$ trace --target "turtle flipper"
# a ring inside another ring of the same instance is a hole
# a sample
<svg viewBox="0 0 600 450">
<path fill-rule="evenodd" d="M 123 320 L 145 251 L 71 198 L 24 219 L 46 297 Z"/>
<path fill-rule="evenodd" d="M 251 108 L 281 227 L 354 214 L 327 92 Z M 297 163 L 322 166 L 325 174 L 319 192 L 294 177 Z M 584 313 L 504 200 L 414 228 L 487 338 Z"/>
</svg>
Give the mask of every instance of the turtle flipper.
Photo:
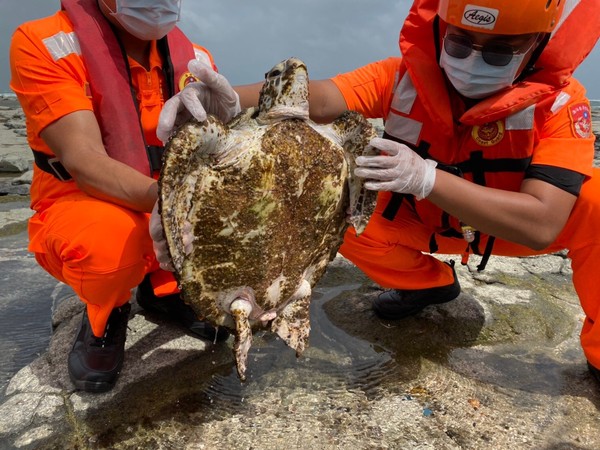
<svg viewBox="0 0 600 450">
<path fill-rule="evenodd" d="M 296 355 L 300 356 L 306 348 L 310 331 L 310 325 L 309 308 L 311 296 L 311 288 L 309 282 L 304 280 L 299 288 L 292 298 L 273 321 L 271 326 L 271 330 L 277 333 L 282 340 L 290 347 L 296 351 Z"/>
<path fill-rule="evenodd" d="M 193 119 L 181 126 L 167 144 L 164 152 L 160 178 L 160 198 L 164 201 L 176 187 L 180 187 L 189 173 L 200 163 L 206 164 L 210 155 L 214 155 L 219 147 L 219 143 L 225 140 L 229 131 L 227 127 L 217 118 L 209 115 L 206 121 L 201 123 Z M 167 179 L 168 183 L 161 181 Z M 185 167 L 189 170 L 181 170 Z"/>
<path fill-rule="evenodd" d="M 338 134 L 340 144 L 343 148 L 349 171 L 347 182 L 349 193 L 349 202 L 350 216 L 348 220 L 352 225 L 359 236 L 364 230 L 376 205 L 377 192 L 368 190 L 364 186 L 364 179 L 355 176 L 354 171 L 356 167 L 355 158 L 359 156 L 375 154 L 374 149 L 368 145 L 371 140 L 377 136 L 375 129 L 362 115 L 354 111 L 347 111 L 336 119 L 332 124 L 332 128 Z"/>
<path fill-rule="evenodd" d="M 164 232 L 173 264 L 178 274 L 181 275 L 185 256 L 190 254 L 191 250 L 190 235 L 190 227 L 191 223 L 188 216 L 193 209 L 192 204 L 195 191 L 203 187 L 197 185 L 198 181 L 207 178 L 202 175 L 209 172 L 213 164 L 224 156 L 217 150 L 223 147 L 220 143 L 226 140 L 229 130 L 223 123 L 213 116 L 209 116 L 203 123 L 192 120 L 183 125 L 169 142 L 165 150 L 159 183 L 159 208 Z"/>
<path fill-rule="evenodd" d="M 231 314 L 234 318 L 236 329 L 234 345 L 234 352 L 237 370 L 239 377 L 244 382 L 246 378 L 245 374 L 247 365 L 248 353 L 252 343 L 252 332 L 249 320 L 249 316 L 251 312 L 251 305 L 244 299 L 239 299 L 231 303 L 230 310 Z"/>
</svg>

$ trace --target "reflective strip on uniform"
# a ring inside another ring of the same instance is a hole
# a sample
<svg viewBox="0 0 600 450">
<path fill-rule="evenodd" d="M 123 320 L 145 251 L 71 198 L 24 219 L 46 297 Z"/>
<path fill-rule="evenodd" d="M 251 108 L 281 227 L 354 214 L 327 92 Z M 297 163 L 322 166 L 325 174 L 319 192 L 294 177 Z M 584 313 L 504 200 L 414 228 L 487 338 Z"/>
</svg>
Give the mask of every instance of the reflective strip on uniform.
<svg viewBox="0 0 600 450">
<path fill-rule="evenodd" d="M 395 92 L 391 105 L 391 107 L 397 111 L 405 114 L 409 114 L 413 106 L 417 96 L 417 92 L 407 71 L 402 78 Z"/>
<path fill-rule="evenodd" d="M 505 122 L 505 126 L 506 130 L 529 130 L 533 129 L 534 121 L 535 104 L 507 117 Z"/>
<path fill-rule="evenodd" d="M 551 108 L 551 112 L 554 114 L 556 113 L 566 105 L 569 101 L 571 97 L 570 95 L 564 92 L 560 92 L 556 99 L 555 100 Z"/>
<path fill-rule="evenodd" d="M 78 39 L 74 32 L 66 33 L 62 31 L 42 41 L 55 62 L 56 61 L 71 54 L 81 55 L 81 51 Z"/>
<path fill-rule="evenodd" d="M 419 138 L 423 124 L 422 123 L 410 118 L 397 115 L 392 112 L 388 116 L 385 127 L 385 132 L 388 134 L 406 142 L 416 145 L 419 139 Z"/>
</svg>

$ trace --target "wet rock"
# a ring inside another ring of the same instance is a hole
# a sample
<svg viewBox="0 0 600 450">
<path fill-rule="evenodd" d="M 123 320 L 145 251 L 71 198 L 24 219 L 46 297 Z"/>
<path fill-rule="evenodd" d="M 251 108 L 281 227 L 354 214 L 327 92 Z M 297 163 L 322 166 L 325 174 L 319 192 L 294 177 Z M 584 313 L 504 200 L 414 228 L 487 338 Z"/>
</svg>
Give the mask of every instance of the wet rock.
<svg viewBox="0 0 600 450">
<path fill-rule="evenodd" d="M 14 185 L 27 185 L 27 186 L 31 185 L 32 180 L 33 176 L 33 170 L 28 170 L 28 171 L 19 176 L 14 178 L 11 182 Z"/>
<path fill-rule="evenodd" d="M 12 130 L 26 130 L 25 123 L 25 116 L 22 110 L 19 109 L 14 112 L 11 111 L 11 114 L 4 115 L 5 119 L 2 122 L 5 128 Z"/>
<path fill-rule="evenodd" d="M 54 315 L 53 323 L 55 327 L 48 351 L 32 363 L 22 369 L 10 380 L 5 393 L 5 400 L 0 407 L 0 447 L 5 448 L 12 445 L 22 448 L 63 448 L 76 445 L 85 434 L 85 441 L 120 426 L 125 417 L 128 423 L 161 414 L 163 409 L 174 404 L 189 391 L 189 386 L 202 387 L 217 370 L 231 370 L 231 353 L 227 345 L 219 346 L 187 335 L 178 327 L 151 316 L 147 316 L 135 305 L 129 322 L 124 369 L 115 388 L 106 394 L 89 394 L 75 391 L 69 379 L 66 366 L 67 356 L 81 318 L 82 303 L 72 295 L 61 301 Z"/>
<path fill-rule="evenodd" d="M 0 133 L 0 143 L 0 173 L 21 173 L 31 169 L 33 162 L 33 156 L 27 142 L 25 125 L 23 113 L 15 97 L 2 97 L 0 100 Z"/>
<path fill-rule="evenodd" d="M 0 196 L 10 195 L 27 196 L 29 195 L 30 183 L 19 181 L 18 178 L 0 178 Z M 30 171 L 25 174 L 30 172 Z"/>
<path fill-rule="evenodd" d="M 27 143 L 24 116 L 15 98 L 0 97 L 0 143 L 0 174 L 6 174 L 0 178 L 0 196 L 9 195 L 19 195 L 24 196 L 28 195 L 32 177 L 33 155 Z"/>
<path fill-rule="evenodd" d="M 21 231 L 26 224 L 26 222 L 33 213 L 29 207 L 29 201 L 28 197 L 17 195 L 8 195 L 6 196 L 0 196 L 0 238 Z"/>
<path fill-rule="evenodd" d="M 230 343 L 215 345 L 185 335 L 180 329 L 134 306 L 128 332 L 125 368 L 113 392 L 97 395 L 74 392 L 66 372 L 66 357 L 80 318 L 81 304 L 71 295 L 56 305 L 53 316 L 55 329 L 48 351 L 16 374 L 9 383 L 0 413 L 0 444 L 22 448 L 92 447 L 97 448 L 203 448 L 216 447 L 245 448 L 260 440 L 262 448 L 548 448 L 549 444 L 564 443 L 591 449 L 600 444 L 594 426 L 600 425 L 596 405 L 600 405 L 600 390 L 587 373 L 577 337 L 582 315 L 561 254 L 532 258 L 491 258 L 485 276 L 475 271 L 476 261 L 456 268 L 464 291 L 454 302 L 427 308 L 415 317 L 399 321 L 384 321 L 374 316 L 369 303 L 380 290 L 344 258 L 336 258 L 315 290 L 311 344 L 300 360 L 278 339 L 258 337 L 249 359 L 249 381 L 242 385 L 235 375 Z"/>
<path fill-rule="evenodd" d="M 15 173 L 22 173 L 32 168 L 31 164 L 30 159 L 18 153 L 7 153 L 0 156 L 0 172 Z"/>
</svg>

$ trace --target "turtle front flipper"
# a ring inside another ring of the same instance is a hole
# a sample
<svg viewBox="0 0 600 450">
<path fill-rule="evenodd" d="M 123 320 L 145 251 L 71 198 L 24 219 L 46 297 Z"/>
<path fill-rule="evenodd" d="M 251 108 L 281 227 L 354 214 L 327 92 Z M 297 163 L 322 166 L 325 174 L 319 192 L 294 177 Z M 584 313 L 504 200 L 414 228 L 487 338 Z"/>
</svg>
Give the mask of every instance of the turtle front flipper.
<svg viewBox="0 0 600 450">
<path fill-rule="evenodd" d="M 165 148 L 159 181 L 160 196 L 163 201 L 171 194 L 172 190 L 181 187 L 188 175 L 199 163 L 210 164 L 210 158 L 216 155 L 221 142 L 227 139 L 228 129 L 218 118 L 209 115 L 206 121 L 200 122 L 193 119 L 180 127 L 174 136 L 170 139 Z"/>
<path fill-rule="evenodd" d="M 310 325 L 309 308 L 311 296 L 311 287 L 308 281 L 303 280 L 300 287 L 285 306 L 278 314 L 277 318 L 273 320 L 271 327 L 272 331 L 277 333 L 282 340 L 290 347 L 296 351 L 296 355 L 299 356 L 303 353 L 306 347 L 310 331 Z"/>
<path fill-rule="evenodd" d="M 363 232 L 375 208 L 377 192 L 368 190 L 364 186 L 364 179 L 353 175 L 356 167 L 355 158 L 359 156 L 363 156 L 375 154 L 375 150 L 367 144 L 377 136 L 375 129 L 362 115 L 354 111 L 347 111 L 340 116 L 332 123 L 332 127 L 336 134 L 340 144 L 344 149 L 344 153 L 348 166 L 348 176 L 347 183 L 349 191 L 349 204 L 350 216 L 348 220 L 355 230 L 358 236 Z"/>
<path fill-rule="evenodd" d="M 198 185 L 199 181 L 205 179 L 215 163 L 225 156 L 222 143 L 227 138 L 229 131 L 227 127 L 215 117 L 209 115 L 207 120 L 202 123 L 192 120 L 181 127 L 169 142 L 165 150 L 159 183 L 159 206 L 164 234 L 166 238 L 170 255 L 177 273 L 181 275 L 184 258 L 191 253 L 193 245 L 192 222 L 189 216 L 193 209 L 193 202 L 194 196 L 199 190 L 207 188 Z"/>
</svg>

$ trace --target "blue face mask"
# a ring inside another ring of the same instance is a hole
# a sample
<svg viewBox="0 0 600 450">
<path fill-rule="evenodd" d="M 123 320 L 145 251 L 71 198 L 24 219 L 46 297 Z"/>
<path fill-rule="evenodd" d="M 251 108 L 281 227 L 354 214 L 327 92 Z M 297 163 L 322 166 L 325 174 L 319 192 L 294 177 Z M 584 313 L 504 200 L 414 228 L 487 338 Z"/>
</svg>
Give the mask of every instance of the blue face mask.
<svg viewBox="0 0 600 450">
<path fill-rule="evenodd" d="M 515 54 L 507 65 L 503 66 L 496 66 L 490 65 L 484 61 L 481 51 L 476 50 L 472 50 L 470 55 L 465 58 L 456 58 L 451 56 L 442 48 L 440 60 L 440 67 L 444 69 L 447 77 L 457 91 L 465 97 L 473 99 L 481 99 L 493 94 L 511 85 L 517 77 L 519 68 L 524 58 L 528 51 L 520 54 Z"/>
<path fill-rule="evenodd" d="M 161 39 L 172 30 L 179 19 L 181 6 L 181 0 L 116 0 L 116 11 L 111 11 L 111 14 L 127 32 L 140 39 L 145 40 L 152 40 Z"/>
</svg>

